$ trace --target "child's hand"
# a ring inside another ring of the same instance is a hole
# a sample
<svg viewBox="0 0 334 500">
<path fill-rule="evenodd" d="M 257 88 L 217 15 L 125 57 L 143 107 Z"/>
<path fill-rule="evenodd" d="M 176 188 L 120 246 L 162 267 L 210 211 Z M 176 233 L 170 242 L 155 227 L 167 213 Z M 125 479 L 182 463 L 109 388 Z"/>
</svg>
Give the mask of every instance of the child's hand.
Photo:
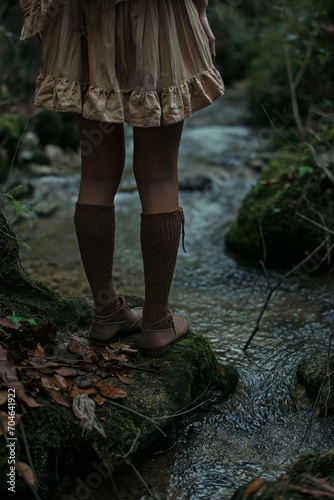
<svg viewBox="0 0 334 500">
<path fill-rule="evenodd" d="M 194 0 L 198 10 L 198 13 L 201 24 L 208 39 L 211 56 L 213 61 L 214 61 L 216 56 L 215 47 L 215 38 L 209 24 L 207 17 L 206 11 L 208 4 L 208 0 Z"/>
<path fill-rule="evenodd" d="M 216 56 L 215 45 L 215 38 L 211 29 L 207 18 L 206 13 L 205 14 L 199 17 L 203 28 L 209 42 L 209 46 L 212 59 L 214 61 Z"/>
</svg>

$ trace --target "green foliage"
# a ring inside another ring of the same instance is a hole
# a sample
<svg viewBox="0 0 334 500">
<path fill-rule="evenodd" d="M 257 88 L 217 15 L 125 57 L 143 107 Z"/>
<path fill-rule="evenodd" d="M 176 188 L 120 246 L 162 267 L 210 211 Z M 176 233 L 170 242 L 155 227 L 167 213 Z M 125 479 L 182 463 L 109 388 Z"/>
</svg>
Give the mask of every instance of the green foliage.
<svg viewBox="0 0 334 500">
<path fill-rule="evenodd" d="M 26 318 L 18 316 L 14 311 L 13 311 L 11 315 L 7 315 L 6 318 L 16 325 L 25 324 L 23 323 L 30 325 L 28 326 L 36 327 L 37 325 L 37 323 L 35 319 L 31 317 Z"/>
<path fill-rule="evenodd" d="M 7 205 L 8 205 L 14 209 L 14 216 L 20 215 L 20 214 L 24 213 L 28 215 L 32 215 L 32 211 L 29 205 L 26 204 L 15 198 L 17 194 L 22 188 L 23 190 L 23 186 L 19 185 L 14 188 L 10 191 L 6 193 L 0 194 L 0 197 L 5 197 L 7 200 Z"/>
<path fill-rule="evenodd" d="M 298 104 L 302 116 L 306 116 L 311 103 L 328 109 L 328 104 L 333 105 L 329 100 L 333 98 L 334 92 L 333 80 L 334 72 L 332 63 L 333 53 L 333 46 L 322 26 L 321 21 L 327 21 L 329 15 L 324 2 L 321 10 L 313 0 L 306 0 L 302 3 L 298 0 L 281 0 L 277 2 L 266 2 L 267 13 L 265 18 L 261 19 L 258 24 L 258 37 L 253 46 L 253 56 L 248 68 L 248 74 L 250 81 L 250 96 L 251 108 L 256 118 L 260 121 L 265 117 L 262 110 L 262 105 L 269 111 L 275 108 L 282 110 L 286 107 L 291 116 L 292 111 L 288 72 L 290 66 L 293 80 L 300 76 L 300 81 L 296 84 Z"/>
<path fill-rule="evenodd" d="M 332 228 L 334 223 L 333 184 L 323 170 L 315 165 L 307 149 L 303 150 L 287 150 L 277 153 L 262 173 L 258 182 L 248 194 L 239 210 L 237 218 L 231 227 L 227 237 L 227 246 L 239 254 L 256 261 L 263 259 L 263 239 L 265 242 L 267 259 L 266 264 L 285 268 L 302 260 L 307 254 L 312 252 L 328 234 L 323 228 Z M 330 165 L 327 170 L 334 175 L 334 166 Z"/>
</svg>

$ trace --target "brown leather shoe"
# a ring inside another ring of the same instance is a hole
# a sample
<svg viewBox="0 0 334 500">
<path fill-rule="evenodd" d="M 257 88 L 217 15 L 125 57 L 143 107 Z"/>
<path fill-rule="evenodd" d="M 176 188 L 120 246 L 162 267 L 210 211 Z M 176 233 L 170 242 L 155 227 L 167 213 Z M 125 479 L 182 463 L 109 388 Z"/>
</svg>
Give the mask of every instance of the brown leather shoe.
<svg viewBox="0 0 334 500">
<path fill-rule="evenodd" d="M 180 316 L 174 316 L 170 310 L 165 317 L 160 321 L 154 324 L 149 325 L 142 322 L 142 326 L 139 340 L 142 351 L 148 356 L 160 356 L 166 353 L 172 346 L 176 342 L 182 338 L 189 330 L 189 324 L 187 320 Z"/>
<path fill-rule="evenodd" d="M 99 317 L 95 315 L 89 331 L 90 343 L 97 345 L 105 345 L 118 338 L 120 334 L 140 332 L 142 320 L 142 308 L 138 307 L 130 309 L 123 298 L 119 297 L 121 304 L 121 308 L 115 313 L 106 317 Z"/>
</svg>

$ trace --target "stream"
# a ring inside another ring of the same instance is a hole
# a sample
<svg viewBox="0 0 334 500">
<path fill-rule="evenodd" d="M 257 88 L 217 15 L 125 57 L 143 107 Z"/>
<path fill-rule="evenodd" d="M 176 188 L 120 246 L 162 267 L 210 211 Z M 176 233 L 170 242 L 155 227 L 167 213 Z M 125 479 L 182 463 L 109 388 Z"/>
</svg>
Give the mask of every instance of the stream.
<svg viewBox="0 0 334 500">
<path fill-rule="evenodd" d="M 267 277 L 262 269 L 232 255 L 225 248 L 224 237 L 246 193 L 256 181 L 256 169 L 249 167 L 249 161 L 273 139 L 270 128 L 256 129 L 250 125 L 244 97 L 231 95 L 218 100 L 210 107 L 196 114 L 186 123 L 180 154 L 180 181 L 187 186 L 194 177 L 205 184 L 203 189 L 181 190 L 180 203 L 185 212 L 186 254 L 180 249 L 170 300 L 171 308 L 189 318 L 193 332 L 207 336 L 219 361 L 237 366 L 240 374 L 238 390 L 229 398 L 187 417 L 184 432 L 170 449 L 136 459 L 133 463 L 157 499 L 229 499 L 238 486 L 258 476 L 271 480 L 283 474 L 291 463 L 302 453 L 310 451 L 320 452 L 334 447 L 334 418 L 318 419 L 312 416 L 312 405 L 301 388 L 295 388 L 294 379 L 298 363 L 307 355 L 327 351 L 333 324 L 333 284 L 328 276 L 315 276 L 305 270 L 302 275 L 285 282 L 275 294 L 263 318 L 260 329 L 247 351 L 242 349 L 253 329 L 268 292 L 268 280 L 274 285 L 281 277 L 277 271 L 268 271 Z M 60 206 L 52 216 L 31 221 L 19 226 L 19 236 L 30 245 L 32 251 L 22 251 L 22 263 L 32 277 L 41 279 L 65 294 L 89 296 L 89 290 L 84 277 L 75 240 L 72 216 L 80 175 L 75 172 L 66 176 L 50 176 L 28 179 L 36 187 L 36 196 L 50 197 Z M 127 165 L 123 185 L 131 188 L 119 193 L 116 200 L 117 218 L 117 234 L 115 258 L 115 282 L 122 291 L 144 295 L 139 241 L 139 222 L 140 206 L 137 193 L 131 189 L 133 181 L 131 170 L 131 129 L 127 128 Z M 94 499 L 147 499 L 151 498 L 140 479 L 130 467 L 123 466 L 115 475 L 119 495 L 114 494 L 109 482 L 94 492 Z"/>
</svg>

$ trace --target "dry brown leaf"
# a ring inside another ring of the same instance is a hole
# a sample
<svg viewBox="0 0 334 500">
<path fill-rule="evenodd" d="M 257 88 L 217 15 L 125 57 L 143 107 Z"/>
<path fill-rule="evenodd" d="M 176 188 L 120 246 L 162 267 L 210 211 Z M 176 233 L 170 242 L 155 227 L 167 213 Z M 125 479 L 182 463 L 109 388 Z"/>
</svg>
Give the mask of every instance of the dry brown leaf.
<svg viewBox="0 0 334 500">
<path fill-rule="evenodd" d="M 74 377 L 78 375 L 77 371 L 71 368 L 63 367 L 60 368 L 56 370 L 56 372 L 59 375 L 63 377 Z"/>
<path fill-rule="evenodd" d="M 247 487 L 245 491 L 246 495 L 251 495 L 262 487 L 262 485 L 267 481 L 263 478 L 258 478 L 254 480 L 247 486 Z"/>
<path fill-rule="evenodd" d="M 94 401 L 99 405 L 100 405 L 104 404 L 105 400 L 105 398 L 104 398 L 99 394 L 97 394 L 93 396 Z"/>
<path fill-rule="evenodd" d="M 107 353 L 103 353 L 102 356 L 103 359 L 108 362 L 117 361 L 117 358 L 114 353 L 110 352 L 105 352 Z"/>
<path fill-rule="evenodd" d="M 32 349 L 29 350 L 27 354 L 30 356 L 45 357 L 45 354 L 44 349 L 39 343 L 34 350 Z"/>
<path fill-rule="evenodd" d="M 19 474 L 23 476 L 26 482 L 32 486 L 36 485 L 35 484 L 35 478 L 31 468 L 26 463 L 18 461 L 16 464 L 16 467 Z"/>
<path fill-rule="evenodd" d="M 99 391 L 98 390 L 94 388 L 82 389 L 77 386 L 77 384 L 74 384 L 69 394 L 69 397 L 72 399 L 79 395 L 86 395 L 95 394 Z"/>
<path fill-rule="evenodd" d="M 22 325 L 14 323 L 10 320 L 8 318 L 2 317 L 0 319 L 0 327 L 8 328 L 12 330 L 20 330 Z"/>
<path fill-rule="evenodd" d="M 95 352 L 92 348 L 88 348 L 82 355 L 83 359 L 87 362 L 95 362 L 97 361 L 97 357 Z"/>
<path fill-rule="evenodd" d="M 125 374 L 121 373 L 115 372 L 116 377 L 122 382 L 125 384 L 129 385 L 130 383 L 129 379 L 128 378 Z"/>
<path fill-rule="evenodd" d="M 81 355 L 86 351 L 86 347 L 85 347 L 81 345 L 76 341 L 74 340 L 72 340 L 68 342 L 68 350 L 72 353 Z"/>
<path fill-rule="evenodd" d="M 92 372 L 96 371 L 97 368 L 94 364 L 90 363 L 86 363 L 81 365 L 80 364 L 80 369 L 87 372 Z"/>
<path fill-rule="evenodd" d="M 48 390 L 49 389 L 53 389 L 53 385 L 52 385 L 50 377 L 41 377 L 41 381 L 44 389 Z"/>
<path fill-rule="evenodd" d="M 50 367 L 46 366 L 39 369 L 40 374 L 41 373 L 46 374 L 53 374 L 54 372 Z"/>
<path fill-rule="evenodd" d="M 68 380 L 63 377 L 59 375 L 55 374 L 51 382 L 53 386 L 58 388 L 62 390 L 67 392 L 72 388 L 73 382 L 72 380 Z"/>
<path fill-rule="evenodd" d="M 120 342 L 116 342 L 112 344 L 112 346 L 113 350 L 120 351 L 123 353 L 133 354 L 139 352 L 135 349 L 134 349 L 127 345 Z"/>
<path fill-rule="evenodd" d="M 127 397 L 127 393 L 122 390 L 118 388 L 117 388 L 111 384 L 107 384 L 102 382 L 96 382 L 95 385 L 98 389 L 100 393 L 100 394 L 111 399 L 118 399 Z"/>
<path fill-rule="evenodd" d="M 4 391 L 0 391 L 0 405 L 2 405 L 6 403 L 7 403 L 8 399 L 8 392 Z"/>
<path fill-rule="evenodd" d="M 8 388 L 15 389 L 15 393 L 17 397 L 23 401 L 30 407 L 37 407 L 42 406 L 35 401 L 33 397 L 27 395 L 25 391 L 24 385 L 19 381 L 17 377 L 16 368 L 12 360 L 8 359 L 8 352 L 0 345 L 0 378 Z"/>
<path fill-rule="evenodd" d="M 51 397 L 55 402 L 64 407 L 71 408 L 71 405 L 64 395 L 63 395 L 61 391 L 56 389 L 52 389 L 54 390 L 50 390 L 49 393 Z"/>
</svg>

